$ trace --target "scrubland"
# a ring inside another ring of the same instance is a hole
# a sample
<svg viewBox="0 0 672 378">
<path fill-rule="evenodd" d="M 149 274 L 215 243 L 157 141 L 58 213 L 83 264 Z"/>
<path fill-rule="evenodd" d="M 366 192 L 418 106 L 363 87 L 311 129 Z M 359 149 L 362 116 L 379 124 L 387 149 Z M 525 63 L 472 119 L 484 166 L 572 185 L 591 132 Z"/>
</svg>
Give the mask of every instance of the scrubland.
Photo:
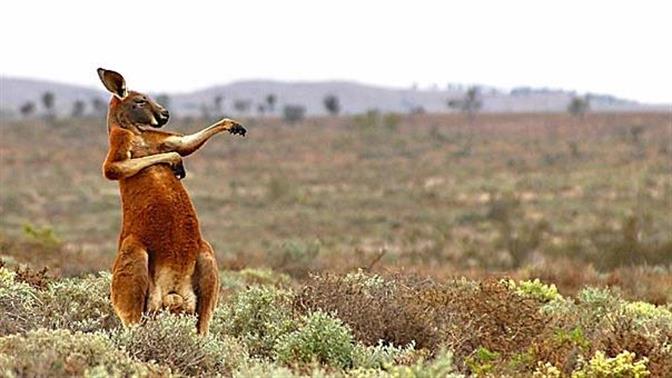
<svg viewBox="0 0 672 378">
<path fill-rule="evenodd" d="M 130 330 L 121 328 L 109 302 L 109 268 L 114 257 L 121 216 L 116 183 L 103 180 L 100 167 L 106 151 L 106 129 L 101 119 L 2 121 L 0 145 L 0 376 L 166 376 L 170 375 L 426 377 L 445 376 L 625 377 L 672 376 L 672 120 L 669 114 L 588 114 L 581 118 L 562 114 L 483 114 L 471 119 L 462 115 L 399 115 L 370 113 L 366 115 L 312 118 L 291 125 L 274 118 L 243 120 L 250 134 L 244 139 L 222 134 L 185 162 L 187 177 L 184 182 L 196 205 L 204 233 L 217 252 L 221 273 L 221 299 L 208 337 L 197 337 L 192 317 L 158 313 Z M 170 130 L 194 131 L 208 123 L 204 120 L 178 120 L 167 125 Z"/>
</svg>

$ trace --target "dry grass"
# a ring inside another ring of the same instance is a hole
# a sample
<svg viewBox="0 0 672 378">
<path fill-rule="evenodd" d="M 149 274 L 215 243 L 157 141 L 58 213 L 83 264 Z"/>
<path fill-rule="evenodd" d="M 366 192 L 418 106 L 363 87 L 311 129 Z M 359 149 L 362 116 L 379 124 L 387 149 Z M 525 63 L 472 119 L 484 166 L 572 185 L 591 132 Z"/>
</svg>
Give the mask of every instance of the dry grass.
<svg viewBox="0 0 672 378">
<path fill-rule="evenodd" d="M 476 278 L 499 273 L 522 277 L 543 276 L 557 283 L 563 293 L 572 293 L 585 284 L 622 286 L 628 295 L 660 303 L 670 301 L 672 293 L 661 289 L 670 281 L 672 180 L 669 116 L 665 114 L 590 114 L 580 120 L 563 114 L 483 114 L 469 127 L 463 115 L 400 115 L 392 128 L 383 117 L 365 121 L 362 117 L 314 118 L 289 126 L 276 119 L 246 119 L 250 134 L 246 139 L 219 136 L 186 162 L 188 176 L 184 181 L 196 205 L 204 232 L 217 251 L 220 263 L 224 268 L 267 267 L 305 278 L 310 271 L 343 271 L 370 266 L 382 250 L 385 254 L 372 266 L 375 271 L 404 270 L 443 279 L 461 274 Z M 36 121 L 3 122 L 0 143 L 0 251 L 8 262 L 30 263 L 38 268 L 49 266 L 54 275 L 79 275 L 109 268 L 115 252 L 121 216 L 116 183 L 103 180 L 99 169 L 108 144 L 102 119 L 61 120 L 55 126 Z M 208 123 L 200 120 L 178 120 L 167 127 L 192 132 Z M 639 273 L 629 265 L 660 265 L 660 270 L 646 268 Z M 35 149 L 34 140 L 44 141 Z"/>
</svg>

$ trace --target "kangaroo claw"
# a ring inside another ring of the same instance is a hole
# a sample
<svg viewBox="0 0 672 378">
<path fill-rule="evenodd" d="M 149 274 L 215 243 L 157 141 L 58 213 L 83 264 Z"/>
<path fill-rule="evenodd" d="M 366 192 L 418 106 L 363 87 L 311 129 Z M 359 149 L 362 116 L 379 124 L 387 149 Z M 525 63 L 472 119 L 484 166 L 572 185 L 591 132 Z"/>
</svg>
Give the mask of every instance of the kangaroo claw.
<svg viewBox="0 0 672 378">
<path fill-rule="evenodd" d="M 247 131 L 242 125 L 236 123 L 234 126 L 229 129 L 229 132 L 234 135 L 239 134 L 237 135 L 245 136 Z"/>
</svg>

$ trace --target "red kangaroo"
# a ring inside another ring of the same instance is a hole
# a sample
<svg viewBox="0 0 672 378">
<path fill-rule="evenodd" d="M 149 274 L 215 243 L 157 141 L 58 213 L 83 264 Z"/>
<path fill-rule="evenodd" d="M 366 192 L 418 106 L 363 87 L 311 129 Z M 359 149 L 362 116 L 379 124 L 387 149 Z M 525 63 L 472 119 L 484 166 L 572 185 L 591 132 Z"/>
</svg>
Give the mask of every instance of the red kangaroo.
<svg viewBox="0 0 672 378">
<path fill-rule="evenodd" d="M 112 93 L 107 118 L 109 141 L 109 150 L 103 166 L 103 173 L 107 179 L 119 181 L 123 218 L 123 222 L 113 269 L 111 299 L 115 311 L 125 325 L 140 322 L 143 312 L 154 312 L 165 307 L 175 312 L 195 313 L 198 317 L 197 330 L 199 334 L 206 334 L 218 299 L 219 287 L 218 269 L 213 249 L 202 237 L 196 212 L 188 194 L 178 177 L 183 172 L 181 157 L 192 154 L 214 135 L 224 131 L 245 136 L 246 130 L 238 123 L 229 119 L 224 119 L 194 134 L 187 135 L 150 129 L 161 127 L 167 123 L 169 116 L 168 111 L 144 94 L 127 90 L 124 78 L 119 73 L 100 68 L 98 74 L 106 89 Z"/>
</svg>

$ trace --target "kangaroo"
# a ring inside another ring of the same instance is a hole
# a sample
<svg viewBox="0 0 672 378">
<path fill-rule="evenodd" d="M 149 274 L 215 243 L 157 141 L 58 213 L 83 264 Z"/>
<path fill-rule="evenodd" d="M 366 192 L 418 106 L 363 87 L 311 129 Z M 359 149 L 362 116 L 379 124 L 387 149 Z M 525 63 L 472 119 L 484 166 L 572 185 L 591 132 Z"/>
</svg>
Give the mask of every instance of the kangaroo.
<svg viewBox="0 0 672 378">
<path fill-rule="evenodd" d="M 123 218 L 117 253 L 113 267 L 111 290 L 111 300 L 115 311 L 125 326 L 140 322 L 143 312 L 151 313 L 166 308 L 175 312 L 195 313 L 198 317 L 197 330 L 199 334 L 207 334 L 211 317 L 218 300 L 219 286 L 218 270 L 214 252 L 209 243 L 203 239 L 195 209 L 180 179 L 182 175 L 182 157 L 190 155 L 204 145 L 212 136 L 225 131 L 244 136 L 247 130 L 234 120 L 223 119 L 198 132 L 188 135 L 157 130 L 166 124 L 169 118 L 168 111 L 144 94 L 127 90 L 123 76 L 117 72 L 98 68 L 98 74 L 104 86 L 112 95 L 109 104 L 107 119 L 109 149 L 103 165 L 103 174 L 107 179 L 119 181 Z"/>
</svg>

